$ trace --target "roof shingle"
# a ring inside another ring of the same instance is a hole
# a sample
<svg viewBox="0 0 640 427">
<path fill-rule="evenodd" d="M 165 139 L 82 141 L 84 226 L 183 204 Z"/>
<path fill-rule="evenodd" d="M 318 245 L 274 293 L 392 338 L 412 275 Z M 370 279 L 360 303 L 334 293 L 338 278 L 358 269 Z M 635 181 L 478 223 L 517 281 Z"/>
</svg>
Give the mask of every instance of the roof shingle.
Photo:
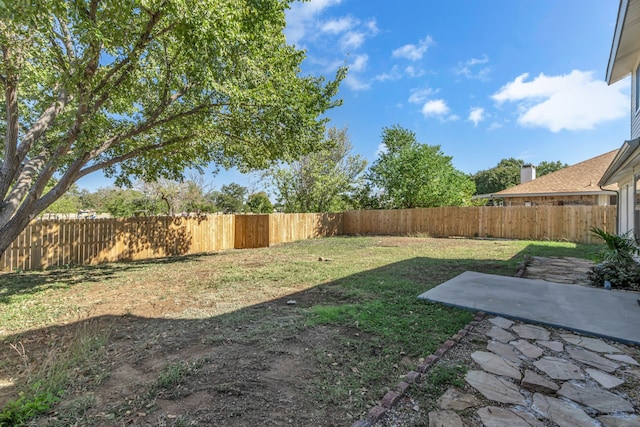
<svg viewBox="0 0 640 427">
<path fill-rule="evenodd" d="M 523 195 L 535 195 L 547 194 L 551 195 L 555 193 L 572 194 L 579 194 L 601 192 L 602 190 L 598 185 L 599 181 L 616 154 L 618 149 L 612 151 L 540 177 L 528 182 L 514 186 L 493 194 L 494 197 L 513 197 Z M 616 185 L 603 188 L 609 190 L 616 190 Z"/>
</svg>

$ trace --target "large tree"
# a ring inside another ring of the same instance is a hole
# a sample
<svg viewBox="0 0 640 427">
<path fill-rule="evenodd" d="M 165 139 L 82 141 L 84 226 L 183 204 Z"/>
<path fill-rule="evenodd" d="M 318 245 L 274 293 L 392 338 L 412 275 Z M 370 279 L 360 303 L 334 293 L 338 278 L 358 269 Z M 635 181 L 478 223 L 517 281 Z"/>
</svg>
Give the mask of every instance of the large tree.
<svg viewBox="0 0 640 427">
<path fill-rule="evenodd" d="M 341 211 L 347 208 L 347 202 L 350 196 L 362 181 L 362 174 L 366 167 L 366 160 L 362 159 L 360 155 L 351 155 L 352 148 L 347 129 L 329 128 L 326 137 L 328 147 L 320 151 L 307 155 L 296 161 L 273 168 L 267 172 L 278 194 L 279 201 L 284 207 L 284 212 L 330 212 Z"/>
<path fill-rule="evenodd" d="M 381 191 L 380 196 L 383 207 L 398 208 L 432 207 L 449 206 L 460 206 L 468 204 L 476 186 L 467 175 L 453 167 L 451 157 L 444 155 L 439 146 L 433 146 L 422 144 L 417 141 L 415 133 L 399 126 L 393 126 L 383 129 L 382 140 L 386 149 L 371 166 L 368 177 L 372 184 Z"/>
<path fill-rule="evenodd" d="M 290 161 L 322 147 L 324 125 L 322 114 L 339 103 L 334 98 L 345 70 L 341 69 L 334 80 L 301 75 L 300 66 L 305 53 L 287 45 L 283 32 L 289 0 L 44 0 L 3 2 L 0 6 L 0 77 L 5 101 L 0 105 L 2 142 L 0 158 L 0 254 L 29 222 L 61 196 L 80 178 L 101 170 L 122 185 L 139 178 L 148 182 L 161 178 L 179 179 L 185 167 L 202 168 L 209 163 L 243 170 L 264 169 L 277 160 Z M 46 191 L 53 177 L 57 183 Z"/>
</svg>

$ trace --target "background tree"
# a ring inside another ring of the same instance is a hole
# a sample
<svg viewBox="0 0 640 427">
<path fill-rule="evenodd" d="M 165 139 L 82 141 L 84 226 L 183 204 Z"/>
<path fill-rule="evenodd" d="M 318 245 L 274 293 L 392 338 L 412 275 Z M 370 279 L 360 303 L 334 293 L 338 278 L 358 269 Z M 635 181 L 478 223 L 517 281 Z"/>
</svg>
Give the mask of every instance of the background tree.
<svg viewBox="0 0 640 427">
<path fill-rule="evenodd" d="M 248 192 L 247 188 L 235 183 L 231 183 L 221 187 L 220 191 L 214 191 L 209 194 L 209 197 L 213 202 L 217 210 L 226 214 L 235 213 L 241 213 L 246 211 L 246 196 Z"/>
<path fill-rule="evenodd" d="M 137 215 L 146 215 L 151 214 L 148 210 L 148 206 L 146 203 L 145 195 L 140 191 L 132 189 L 124 189 L 113 187 L 105 187 L 97 190 L 89 197 L 84 199 L 89 209 L 94 209 L 98 213 L 108 213 L 114 217 L 129 217 Z"/>
<path fill-rule="evenodd" d="M 249 211 L 253 213 L 273 213 L 274 208 L 266 192 L 262 191 L 263 192 L 254 193 L 249 196 L 247 202 L 247 206 Z"/>
<path fill-rule="evenodd" d="M 493 168 L 486 170 L 482 170 L 473 175 L 472 178 L 476 185 L 477 194 L 485 194 L 494 193 L 519 184 L 520 182 L 520 170 L 524 163 L 523 160 L 512 158 L 503 159 Z"/>
<path fill-rule="evenodd" d="M 494 167 L 490 169 L 480 171 L 473 175 L 472 178 L 476 185 L 477 194 L 488 194 L 498 192 L 516 185 L 520 184 L 520 171 L 525 162 L 522 159 L 508 158 L 502 160 Z M 536 176 L 539 177 L 558 170 L 568 166 L 567 164 L 559 161 L 552 162 L 542 161 L 536 168 Z"/>
<path fill-rule="evenodd" d="M 383 206 L 391 208 L 403 208 L 453 206 L 459 206 L 468 204 L 475 189 L 473 181 L 464 173 L 455 169 L 451 162 L 452 158 L 443 154 L 438 146 L 431 146 L 417 142 L 415 133 L 398 126 L 383 129 L 382 140 L 387 150 L 374 162 L 369 171 L 368 178 L 375 187 L 379 188 L 382 192 L 380 196 Z"/>
<path fill-rule="evenodd" d="M 565 168 L 569 166 L 567 163 L 563 163 L 559 161 L 552 162 L 545 161 L 541 161 L 536 168 L 536 176 L 543 176 L 561 169 Z"/>
<path fill-rule="evenodd" d="M 348 202 L 352 194 L 364 180 L 362 174 L 366 167 L 366 161 L 358 155 L 349 155 L 352 148 L 347 129 L 331 128 L 327 130 L 325 149 L 305 156 L 298 160 L 283 166 L 273 168 L 267 172 L 278 194 L 279 202 L 283 204 L 285 212 L 332 212 L 345 210 L 348 206 Z"/>
<path fill-rule="evenodd" d="M 77 214 L 82 209 L 82 205 L 80 197 L 80 191 L 77 185 L 74 184 L 65 194 L 49 206 L 43 213 L 56 214 Z M 51 186 L 53 186 L 52 182 Z"/>
<path fill-rule="evenodd" d="M 29 222 L 61 196 L 80 178 L 101 169 L 120 184 L 131 184 L 131 180 L 180 179 L 185 167 L 203 168 L 210 163 L 223 167 L 237 166 L 242 171 L 267 168 L 276 161 L 290 161 L 322 147 L 325 120 L 319 119 L 327 110 L 339 104 L 334 98 L 345 69 L 340 69 L 333 81 L 301 75 L 300 66 L 305 53 L 287 45 L 283 32 L 289 0 L 235 0 L 175 0 L 122 2 L 89 0 L 54 0 L 46 1 L 10 1 L 0 11 L 0 81 L 5 101 L 0 104 L 0 132 L 3 136 L 0 158 L 0 254 Z M 47 185 L 55 175 L 57 183 L 47 192 Z"/>
</svg>

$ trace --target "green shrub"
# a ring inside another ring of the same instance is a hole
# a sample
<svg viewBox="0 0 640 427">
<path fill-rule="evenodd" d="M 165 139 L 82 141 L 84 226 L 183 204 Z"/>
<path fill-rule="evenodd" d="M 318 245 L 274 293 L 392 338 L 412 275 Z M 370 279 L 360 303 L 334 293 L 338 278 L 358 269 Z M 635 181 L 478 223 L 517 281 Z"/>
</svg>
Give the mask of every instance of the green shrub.
<svg viewBox="0 0 640 427">
<path fill-rule="evenodd" d="M 599 287 L 603 286 L 605 279 L 611 283 L 612 288 L 640 291 L 640 266 L 637 262 L 623 263 L 618 263 L 611 261 L 605 261 L 590 269 L 587 275 L 591 285 Z"/>
</svg>

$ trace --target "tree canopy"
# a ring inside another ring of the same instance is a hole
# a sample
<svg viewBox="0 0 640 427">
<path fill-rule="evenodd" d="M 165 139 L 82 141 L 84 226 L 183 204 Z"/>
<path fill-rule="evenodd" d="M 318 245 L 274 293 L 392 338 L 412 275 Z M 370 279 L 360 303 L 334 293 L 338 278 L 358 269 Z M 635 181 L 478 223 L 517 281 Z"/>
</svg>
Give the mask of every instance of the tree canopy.
<svg viewBox="0 0 640 427">
<path fill-rule="evenodd" d="M 344 210 L 349 207 L 348 202 L 350 197 L 362 182 L 362 174 L 366 167 L 367 162 L 358 155 L 350 155 L 352 148 L 347 129 L 330 128 L 327 132 L 326 139 L 326 148 L 315 153 L 309 154 L 296 161 L 273 168 L 267 172 L 278 194 L 279 201 L 284 207 L 284 212 L 334 212 Z"/>
<path fill-rule="evenodd" d="M 276 161 L 290 161 L 323 147 L 324 112 L 340 103 L 334 99 L 345 70 L 341 68 L 333 80 L 301 75 L 300 65 L 306 54 L 287 44 L 283 33 L 288 0 L 132 0 L 128 1 L 66 0 L 7 1 L 0 9 L 0 77 L 5 101 L 0 105 L 2 142 L 0 164 L 0 254 L 29 222 L 61 196 L 80 178 L 101 169 L 119 184 L 131 184 L 133 178 L 151 182 L 160 178 L 181 179 L 184 167 L 201 168 L 211 163 L 221 167 L 235 166 L 244 171 L 264 168 Z M 50 189 L 46 188 L 53 177 L 57 181 Z"/>
<path fill-rule="evenodd" d="M 374 186 L 381 190 L 382 206 L 393 208 L 402 208 L 456 206 L 468 204 L 475 189 L 473 181 L 464 173 L 454 168 L 451 157 L 443 154 L 439 146 L 433 146 L 422 144 L 417 141 L 415 133 L 399 126 L 393 126 L 383 129 L 382 140 L 387 150 L 374 162 L 369 171 L 368 178 Z"/>
</svg>

